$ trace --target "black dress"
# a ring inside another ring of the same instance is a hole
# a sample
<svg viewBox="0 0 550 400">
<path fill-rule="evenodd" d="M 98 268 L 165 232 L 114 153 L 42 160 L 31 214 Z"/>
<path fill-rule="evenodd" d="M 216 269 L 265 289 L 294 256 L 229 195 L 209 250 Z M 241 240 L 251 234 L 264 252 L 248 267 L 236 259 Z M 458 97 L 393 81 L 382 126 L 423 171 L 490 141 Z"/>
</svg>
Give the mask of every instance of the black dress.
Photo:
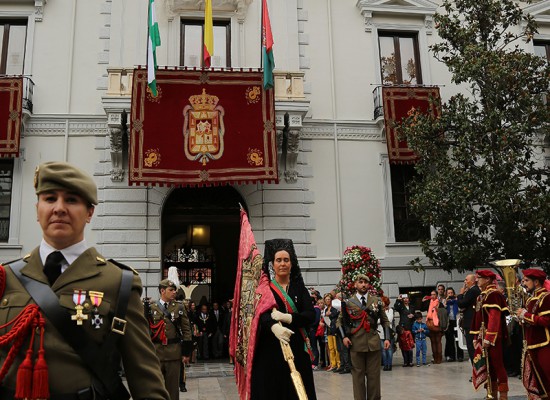
<svg viewBox="0 0 550 400">
<path fill-rule="evenodd" d="M 290 374 L 288 363 L 284 360 L 280 343 L 271 330 L 271 326 L 276 322 L 271 317 L 271 310 L 261 315 L 257 346 L 254 359 L 251 382 L 251 400 L 285 400 L 298 399 Z M 304 328 L 307 334 L 307 329 L 315 321 L 315 313 L 309 293 L 306 288 L 302 285 L 291 282 L 288 288 L 288 295 L 294 302 L 298 310 L 298 313 L 292 313 L 292 324 L 282 324 L 296 333 L 291 336 L 290 346 L 294 355 L 294 361 L 296 368 L 300 374 L 309 400 L 316 400 L 311 358 L 304 348 L 305 343 L 298 328 Z M 280 312 L 292 312 L 291 310 L 287 311 L 283 302 L 278 295 L 274 293 Z"/>
</svg>

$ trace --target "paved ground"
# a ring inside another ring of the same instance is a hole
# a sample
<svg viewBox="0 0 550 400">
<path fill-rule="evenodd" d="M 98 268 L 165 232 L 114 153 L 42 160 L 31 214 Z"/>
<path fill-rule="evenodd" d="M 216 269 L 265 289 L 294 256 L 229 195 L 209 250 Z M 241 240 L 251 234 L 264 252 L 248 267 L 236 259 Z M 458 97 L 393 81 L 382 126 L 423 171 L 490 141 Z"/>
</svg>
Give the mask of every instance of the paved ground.
<svg viewBox="0 0 550 400">
<path fill-rule="evenodd" d="M 396 355 L 394 359 L 394 367 L 392 371 L 382 371 L 382 399 L 398 399 L 402 397 L 406 399 L 437 400 L 482 400 L 486 394 L 482 391 L 475 392 L 472 385 L 468 380 L 471 373 L 471 368 L 468 362 L 456 362 L 418 367 L 401 368 L 401 355 Z M 186 399 L 193 400 L 239 400 L 237 393 L 231 366 L 227 362 L 194 364 L 189 369 L 187 383 L 188 393 L 180 393 L 180 400 Z M 317 396 L 318 400 L 353 400 L 351 374 L 341 375 L 323 371 L 315 371 L 314 376 Z M 526 398 L 521 381 L 517 378 L 510 378 L 509 383 L 510 387 L 509 400 L 525 400 Z"/>
</svg>

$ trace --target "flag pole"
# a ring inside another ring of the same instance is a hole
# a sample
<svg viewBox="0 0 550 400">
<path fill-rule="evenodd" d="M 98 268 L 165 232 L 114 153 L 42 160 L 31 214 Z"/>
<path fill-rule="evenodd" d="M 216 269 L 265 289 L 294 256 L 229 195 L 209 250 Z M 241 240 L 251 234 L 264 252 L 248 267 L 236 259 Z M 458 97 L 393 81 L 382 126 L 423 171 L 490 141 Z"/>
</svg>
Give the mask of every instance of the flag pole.
<svg viewBox="0 0 550 400">
<path fill-rule="evenodd" d="M 264 0 L 262 0 L 261 5 L 260 11 L 261 15 L 260 20 L 261 20 L 260 41 L 260 69 L 263 69 L 263 55 L 264 35 Z"/>
</svg>

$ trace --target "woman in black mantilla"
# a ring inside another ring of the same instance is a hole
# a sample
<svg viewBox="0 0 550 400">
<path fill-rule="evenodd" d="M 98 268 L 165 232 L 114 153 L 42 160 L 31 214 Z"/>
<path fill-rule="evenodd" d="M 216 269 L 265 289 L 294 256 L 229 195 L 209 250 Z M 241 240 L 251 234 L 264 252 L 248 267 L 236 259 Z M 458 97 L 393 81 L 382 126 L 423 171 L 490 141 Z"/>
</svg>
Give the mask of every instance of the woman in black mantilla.
<svg viewBox="0 0 550 400">
<path fill-rule="evenodd" d="M 312 369 L 312 363 L 303 334 L 307 337 L 307 328 L 314 322 L 315 313 L 310 295 L 304 284 L 297 258 L 292 241 L 288 239 L 266 240 L 263 265 L 263 271 L 273 278 L 271 282 L 271 289 L 277 303 L 277 310 L 266 312 L 260 316 L 259 338 L 252 371 L 251 400 L 278 399 L 298 399 L 290 374 L 290 369 L 282 354 L 280 339 L 289 342 L 293 353 L 296 368 L 301 375 L 307 395 L 309 400 L 316 400 Z M 283 326 L 278 325 L 279 320 Z"/>
</svg>

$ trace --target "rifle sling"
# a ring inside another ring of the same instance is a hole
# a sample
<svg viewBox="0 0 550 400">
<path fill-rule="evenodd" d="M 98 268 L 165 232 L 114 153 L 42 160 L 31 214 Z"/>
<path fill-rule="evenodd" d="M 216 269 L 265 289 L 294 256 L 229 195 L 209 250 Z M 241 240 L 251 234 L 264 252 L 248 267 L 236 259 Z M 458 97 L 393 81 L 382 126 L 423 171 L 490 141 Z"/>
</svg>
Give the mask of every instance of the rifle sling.
<svg viewBox="0 0 550 400">
<path fill-rule="evenodd" d="M 102 388 L 95 388 L 101 392 L 103 388 L 110 399 L 125 400 L 131 398 L 123 384 L 120 377 L 112 364 L 109 359 L 114 353 L 117 340 L 120 335 L 110 332 L 103 344 L 99 345 L 87 337 L 85 332 L 81 329 L 71 320 L 71 316 L 59 303 L 59 299 L 47 284 L 29 278 L 22 274 L 21 270 L 26 264 L 23 260 L 19 260 L 9 266 L 15 275 L 48 319 L 67 343 L 71 346 L 102 385 Z M 118 300 L 115 310 L 115 317 L 123 321 L 126 312 L 133 279 L 132 272 L 123 269 Z"/>
</svg>

